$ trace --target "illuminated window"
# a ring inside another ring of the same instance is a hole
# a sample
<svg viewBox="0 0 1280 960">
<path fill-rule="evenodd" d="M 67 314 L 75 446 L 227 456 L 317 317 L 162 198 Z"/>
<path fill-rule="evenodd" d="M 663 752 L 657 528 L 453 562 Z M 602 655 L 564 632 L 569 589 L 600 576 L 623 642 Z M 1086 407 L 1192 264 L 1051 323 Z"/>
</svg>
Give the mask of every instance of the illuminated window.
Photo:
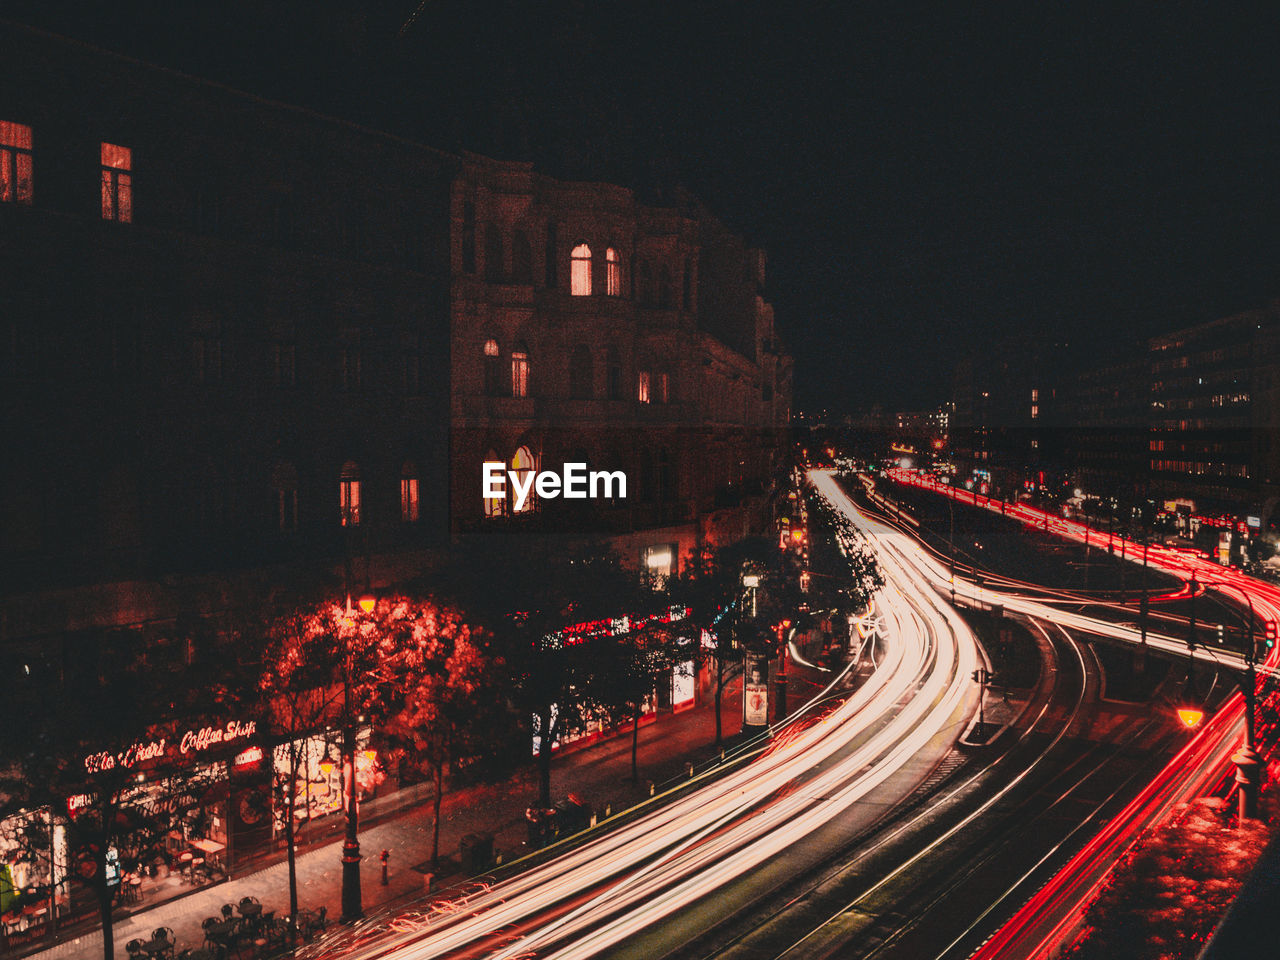
<svg viewBox="0 0 1280 960">
<path fill-rule="evenodd" d="M 620 261 L 616 250 L 611 247 L 606 250 L 605 258 L 606 262 L 606 292 L 608 296 L 615 297 L 621 296 L 621 284 Z"/>
<path fill-rule="evenodd" d="M 420 516 L 419 507 L 419 483 L 416 467 L 412 462 L 407 462 L 402 465 L 401 490 L 401 514 L 402 522 L 410 523 L 418 521 Z"/>
<path fill-rule="evenodd" d="M 0 120 L 0 202 L 30 205 L 33 201 L 33 156 L 32 152 L 33 138 L 31 126 Z"/>
<path fill-rule="evenodd" d="M 297 530 L 298 520 L 297 471 L 291 463 L 282 462 L 277 464 L 272 473 L 272 485 L 275 496 L 277 528 L 283 532 L 293 532 Z"/>
<path fill-rule="evenodd" d="M 1032 403 L 1037 403 L 1039 391 L 1035 387 L 1031 391 L 1031 396 L 1030 398 Z"/>
<path fill-rule="evenodd" d="M 356 463 L 349 461 L 344 464 L 340 476 L 340 521 L 342 526 L 356 526 L 361 522 L 361 484 L 359 467 Z"/>
<path fill-rule="evenodd" d="M 575 347 L 569 364 L 570 396 L 576 399 L 588 399 L 592 397 L 594 392 L 593 377 L 593 363 L 590 348 L 580 342 Z"/>
<path fill-rule="evenodd" d="M 638 372 L 638 380 L 637 399 L 642 403 L 650 403 L 650 373 L 646 369 Z"/>
<path fill-rule="evenodd" d="M 101 185 L 102 219 L 123 222 L 132 222 L 132 192 L 131 187 L 132 155 L 131 148 L 103 142 L 101 146 Z"/>
<path fill-rule="evenodd" d="M 485 394 L 489 396 L 498 396 L 502 395 L 504 384 L 500 347 L 496 339 L 488 339 L 484 344 L 483 350 L 484 362 L 484 380 Z"/>
<path fill-rule="evenodd" d="M 591 250 L 587 244 L 579 244 L 572 249 L 571 256 L 571 294 L 575 296 L 588 296 L 592 293 L 591 272 Z"/>
<path fill-rule="evenodd" d="M 511 356 L 511 397 L 527 397 L 529 386 L 529 363 L 528 348 L 522 340 L 516 343 Z"/>
<path fill-rule="evenodd" d="M 521 446 L 511 460 L 511 470 L 515 474 L 519 484 L 522 488 L 528 481 L 528 475 L 537 469 L 535 459 L 527 446 Z M 531 484 L 526 500 L 518 510 L 513 507 L 514 512 L 525 513 L 533 511 L 536 505 L 536 496 Z"/>
<path fill-rule="evenodd" d="M 1030 407 L 1030 415 L 1032 419 L 1037 419 L 1039 415 L 1039 406 L 1034 404 Z"/>
</svg>

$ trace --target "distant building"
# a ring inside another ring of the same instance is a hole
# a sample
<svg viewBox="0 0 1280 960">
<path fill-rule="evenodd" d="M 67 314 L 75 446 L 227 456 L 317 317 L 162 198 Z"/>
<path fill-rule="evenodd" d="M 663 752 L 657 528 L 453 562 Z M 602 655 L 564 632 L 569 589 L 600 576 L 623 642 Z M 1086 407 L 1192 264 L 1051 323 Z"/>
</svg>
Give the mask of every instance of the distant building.
<svg viewBox="0 0 1280 960">
<path fill-rule="evenodd" d="M 1183 507 L 1193 515 L 1244 519 L 1254 515 L 1263 524 L 1275 515 L 1276 496 L 1280 486 L 1280 300 L 1266 306 L 1154 338 L 1149 343 L 1150 393 L 1149 450 L 1152 497 Z"/>
</svg>

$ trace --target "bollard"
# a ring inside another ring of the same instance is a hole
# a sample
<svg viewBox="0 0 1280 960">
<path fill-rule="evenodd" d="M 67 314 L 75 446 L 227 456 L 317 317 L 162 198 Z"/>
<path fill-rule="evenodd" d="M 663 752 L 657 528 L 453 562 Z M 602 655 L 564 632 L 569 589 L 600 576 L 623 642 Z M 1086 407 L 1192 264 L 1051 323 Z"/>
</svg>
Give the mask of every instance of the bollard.
<svg viewBox="0 0 1280 960">
<path fill-rule="evenodd" d="M 686 765 L 686 774 L 688 778 L 693 778 L 694 774 L 694 763 L 691 761 L 687 761 L 685 767 Z"/>
<path fill-rule="evenodd" d="M 603 810 L 603 816 L 606 820 L 612 816 L 611 803 L 605 803 Z"/>
<path fill-rule="evenodd" d="M 655 786 L 654 782 L 650 780 L 651 781 L 647 781 L 648 789 L 648 795 L 652 798 L 655 794 Z"/>
</svg>

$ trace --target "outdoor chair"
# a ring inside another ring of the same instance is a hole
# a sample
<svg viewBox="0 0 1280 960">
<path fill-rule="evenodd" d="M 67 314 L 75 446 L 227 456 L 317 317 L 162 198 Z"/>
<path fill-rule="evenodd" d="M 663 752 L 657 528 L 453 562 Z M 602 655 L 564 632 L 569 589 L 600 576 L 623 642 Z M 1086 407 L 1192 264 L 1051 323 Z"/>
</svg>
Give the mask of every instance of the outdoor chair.
<svg viewBox="0 0 1280 960">
<path fill-rule="evenodd" d="M 142 952 L 143 941 L 139 939 L 134 939 L 127 942 L 125 949 L 130 958 L 135 958 L 140 956 Z"/>
<path fill-rule="evenodd" d="M 233 918 L 234 912 L 233 906 L 229 903 L 226 903 L 220 909 L 224 920 L 229 920 Z"/>
</svg>

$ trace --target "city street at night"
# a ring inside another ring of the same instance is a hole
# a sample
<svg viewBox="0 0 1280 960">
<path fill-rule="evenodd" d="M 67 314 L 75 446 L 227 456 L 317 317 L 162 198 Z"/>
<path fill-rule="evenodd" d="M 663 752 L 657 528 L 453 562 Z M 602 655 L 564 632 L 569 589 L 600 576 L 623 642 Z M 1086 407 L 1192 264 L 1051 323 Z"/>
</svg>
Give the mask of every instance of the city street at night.
<svg viewBox="0 0 1280 960">
<path fill-rule="evenodd" d="M 1227 960 L 1270 955 L 1280 815 L 1280 77 L 1276 10 L 1094 4 L 990 10 L 940 0 L 911 6 L 722 0 L 604 6 L 573 0 L 274 0 L 256 5 L 10 0 L 0 12 L 0 482 L 0 960 Z"/>
</svg>

